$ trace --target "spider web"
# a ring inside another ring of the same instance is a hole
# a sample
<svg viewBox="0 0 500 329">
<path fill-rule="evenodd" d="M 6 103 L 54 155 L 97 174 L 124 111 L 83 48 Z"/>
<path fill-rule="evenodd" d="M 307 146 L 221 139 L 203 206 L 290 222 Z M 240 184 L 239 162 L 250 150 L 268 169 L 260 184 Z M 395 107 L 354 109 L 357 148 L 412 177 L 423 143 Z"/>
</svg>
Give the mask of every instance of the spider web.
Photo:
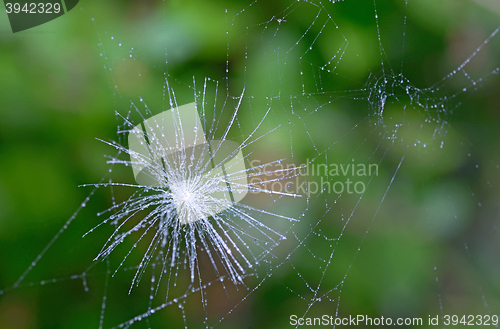
<svg viewBox="0 0 500 329">
<path fill-rule="evenodd" d="M 454 125 L 454 117 L 465 118 L 472 99 L 498 81 L 499 67 L 494 54 L 498 54 L 498 27 L 493 25 L 481 39 L 473 39 L 473 48 L 453 52 L 455 60 L 436 81 L 426 81 L 417 68 L 422 64 L 406 61 L 404 54 L 416 46 L 410 32 L 418 27 L 410 19 L 422 9 L 417 3 L 400 1 L 395 12 L 386 2 L 366 0 L 355 6 L 349 1 L 284 1 L 272 6 L 260 0 L 241 6 L 213 7 L 223 13 L 226 63 L 216 69 L 185 65 L 181 47 L 171 41 L 162 42 L 152 56 L 138 39 L 129 41 L 117 31 L 109 32 L 100 20 L 92 18 L 98 37 L 103 63 L 117 107 L 117 153 L 109 156 L 109 174 L 91 186 L 88 197 L 14 284 L 1 294 L 27 286 L 53 284 L 49 290 L 68 281 L 80 281 L 100 315 L 91 324 L 98 328 L 164 327 L 167 319 L 172 327 L 240 327 L 250 324 L 257 327 L 290 326 L 288 316 L 309 317 L 358 315 L 359 311 L 351 307 L 362 289 L 372 289 L 378 282 L 383 288 L 375 315 L 395 317 L 455 314 L 498 314 L 498 287 L 494 278 L 498 268 L 483 263 L 481 251 L 489 251 L 491 260 L 499 259 L 493 246 L 498 236 L 494 199 L 498 174 L 498 162 L 481 155 L 480 146 L 489 149 L 480 136 L 477 142 L 460 135 L 459 130 L 469 127 L 460 119 Z M 234 250 L 249 249 L 252 257 L 240 283 L 229 279 L 227 273 L 212 270 L 225 267 L 207 256 L 206 248 L 198 247 L 195 281 L 190 271 L 188 252 L 182 249 L 171 268 L 166 270 L 160 250 L 142 270 L 141 254 L 127 256 L 136 243 L 93 260 L 117 225 L 99 226 L 103 219 L 85 211 L 87 203 L 111 195 L 111 214 L 130 198 L 130 169 L 127 165 L 126 140 L 133 126 L 160 112 L 196 101 L 209 140 L 226 139 L 236 141 L 244 152 L 248 176 L 266 177 L 267 185 L 241 202 L 256 220 L 281 237 L 267 242 L 246 230 L 248 240 L 238 242 Z M 87 248 L 89 257 L 86 269 L 40 281 L 27 281 L 60 240 L 87 233 L 79 248 Z M 453 303 L 454 289 L 446 286 L 448 274 L 456 264 L 431 255 L 438 245 L 453 238 L 454 253 L 463 253 L 471 271 L 481 273 L 468 279 L 467 298 L 462 306 Z M 378 170 L 368 175 L 349 175 L 367 187 L 360 193 L 331 192 L 339 177 L 320 168 L 345 165 L 374 164 Z M 434 282 L 429 309 L 414 309 L 409 296 L 421 286 L 396 272 L 403 267 L 410 267 L 423 282 L 431 276 Z M 166 9 L 161 32 L 170 35 L 172 17 Z M 139 64 L 150 56 L 157 64 L 153 73 Z M 479 216 L 472 234 L 462 233 L 472 216 Z M 400 263 L 417 248 L 422 259 Z M 365 26 L 357 29 L 347 18 L 357 15 Z M 157 74 L 154 84 L 144 87 L 144 76 Z M 81 218 L 86 222 L 72 233 L 67 229 Z M 275 189 L 289 186 L 293 191 L 284 195 Z M 473 176 L 483 167 L 488 178 Z M 293 166 L 283 177 L 282 163 Z M 462 172 L 477 171 L 471 178 Z M 417 198 L 416 206 L 407 200 Z M 401 251 L 392 250 L 393 242 Z M 488 248 L 478 242 L 483 238 Z M 359 286 L 349 286 L 350 279 Z"/>
</svg>

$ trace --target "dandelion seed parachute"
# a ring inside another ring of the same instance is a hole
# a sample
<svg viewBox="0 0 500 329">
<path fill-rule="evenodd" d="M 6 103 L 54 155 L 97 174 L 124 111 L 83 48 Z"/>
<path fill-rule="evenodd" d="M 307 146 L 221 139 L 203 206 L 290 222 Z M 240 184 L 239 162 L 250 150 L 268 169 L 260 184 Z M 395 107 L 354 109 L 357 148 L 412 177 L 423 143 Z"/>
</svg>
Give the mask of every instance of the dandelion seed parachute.
<svg viewBox="0 0 500 329">
<path fill-rule="evenodd" d="M 232 124 L 227 127 L 221 140 L 207 140 L 195 103 L 176 107 L 145 120 L 139 126 L 126 121 L 129 127 L 128 148 L 116 143 L 109 144 L 130 156 L 130 161 L 115 159 L 108 162 L 131 165 L 137 185 L 125 184 L 136 189 L 135 193 L 127 200 L 108 209 L 115 213 L 102 223 L 114 223 L 115 229 L 96 258 L 105 259 L 125 240 L 134 235 L 141 234 L 120 264 L 120 268 L 140 241 L 152 238 L 137 269 L 132 285 L 137 284 L 151 262 L 162 265 L 162 273 L 178 274 L 181 269 L 189 270 L 191 282 L 202 281 L 204 269 L 200 271 L 200 256 L 207 258 L 212 265 L 215 275 L 222 280 L 226 278 L 235 284 L 241 284 L 248 275 L 252 275 L 254 267 L 268 257 L 271 249 L 287 238 L 277 229 L 270 226 L 279 222 L 266 224 L 262 220 L 265 215 L 292 223 L 295 219 L 244 204 L 240 202 L 250 192 L 298 197 L 294 194 L 271 191 L 247 181 L 249 176 L 267 175 L 258 168 L 246 168 L 242 149 L 248 144 L 249 136 L 242 145 L 225 139 Z M 292 168 L 278 171 L 282 178 L 267 178 L 267 181 L 274 181 L 297 175 L 299 170 Z"/>
<path fill-rule="evenodd" d="M 241 201 L 248 192 L 246 170 L 242 152 L 237 143 L 229 141 L 212 141 L 208 143 L 205 137 L 202 125 L 194 102 L 166 111 L 146 120 L 143 124 L 134 127 L 129 135 L 129 144 L 131 160 L 134 176 L 138 184 L 146 186 L 156 186 L 169 189 L 181 224 L 191 223 L 200 219 L 212 216 L 231 207 L 233 203 Z"/>
</svg>

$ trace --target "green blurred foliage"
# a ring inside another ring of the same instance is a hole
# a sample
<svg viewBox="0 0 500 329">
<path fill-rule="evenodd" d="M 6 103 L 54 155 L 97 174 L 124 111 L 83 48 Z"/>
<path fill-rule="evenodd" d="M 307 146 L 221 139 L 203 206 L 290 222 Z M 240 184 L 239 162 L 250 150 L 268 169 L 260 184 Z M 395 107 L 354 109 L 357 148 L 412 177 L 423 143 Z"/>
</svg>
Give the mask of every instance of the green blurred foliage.
<svg viewBox="0 0 500 329">
<path fill-rule="evenodd" d="M 229 92 L 238 97 L 244 84 L 249 95 L 271 95 L 267 69 L 277 63 L 257 50 L 265 43 L 262 24 L 289 7 L 289 1 L 273 1 L 254 10 L 245 1 L 87 1 L 62 17 L 32 30 L 11 34 L 5 15 L 0 13 L 0 289 L 8 288 L 0 298 L 0 328 L 98 328 L 106 264 L 99 264 L 88 281 L 89 291 L 83 289 L 82 279 L 68 280 L 71 275 L 82 273 L 92 261 L 110 232 L 108 227 L 84 239 L 80 236 L 102 220 L 95 215 L 111 205 L 111 194 L 101 188 L 19 288 L 8 290 L 92 190 L 78 185 L 99 182 L 108 172 L 105 155 L 115 154 L 112 148 L 95 139 L 117 140 L 116 128 L 121 122 L 114 112 L 126 113 L 130 101 L 142 96 L 155 114 L 163 108 L 163 83 L 167 66 L 170 80 L 188 84 L 207 76 L 224 84 L 227 55 L 230 63 Z M 453 110 L 443 148 L 408 149 L 395 145 L 385 152 L 389 142 L 368 134 L 366 130 L 348 132 L 370 114 L 368 109 L 341 97 L 325 110 L 303 118 L 303 125 L 292 129 L 295 155 L 304 161 L 316 156 L 310 137 L 321 151 L 334 144 L 335 164 L 349 158 L 356 149 L 356 159 L 384 159 L 377 175 L 343 233 L 322 285 L 342 291 L 339 312 L 343 316 L 362 314 L 373 316 L 422 316 L 442 314 L 482 314 L 500 311 L 500 265 L 498 229 L 499 158 L 500 86 L 498 76 L 493 76 L 476 91 L 468 93 L 461 106 Z M 431 86 L 460 65 L 497 26 L 500 19 L 494 11 L 469 0 L 404 1 L 377 1 L 381 35 L 387 62 L 404 68 L 405 76 L 417 87 Z M 289 315 L 304 311 L 313 295 L 297 275 L 297 270 L 307 282 L 319 284 L 324 264 L 310 253 L 328 260 L 334 242 L 311 240 L 293 255 L 294 268 L 286 264 L 230 314 L 226 314 L 247 295 L 247 290 L 209 291 L 209 325 L 225 318 L 217 328 L 289 328 Z M 335 73 L 343 83 L 324 85 L 325 90 L 361 89 L 371 73 L 379 73 L 381 59 L 372 1 L 345 1 L 328 5 L 328 12 L 350 44 Z M 105 327 L 122 322 L 146 310 L 150 291 L 146 280 L 128 296 L 131 274 L 121 273 L 110 279 Z M 339 235 L 357 199 L 346 197 L 326 214 L 325 202 L 314 201 L 306 217 L 304 227 L 322 218 L 320 228 L 331 238 Z M 282 25 L 287 34 L 272 42 L 287 44 L 302 37 L 315 11 L 298 10 Z M 483 76 L 499 62 L 500 46 L 498 35 L 470 67 L 473 74 Z M 340 45 L 338 32 L 326 31 L 307 59 L 324 64 Z M 150 318 L 152 328 L 182 328 L 184 315 L 174 305 Z M 289 148 L 290 135 L 279 131 L 266 141 L 269 159 L 275 158 L 274 150 Z M 265 98 L 239 113 L 243 121 L 261 117 L 267 110 Z M 200 299 L 195 294 L 186 307 L 188 323 L 202 323 L 204 316 L 194 304 Z M 336 302 L 317 302 L 308 316 L 337 313 Z M 113 181 L 133 182 L 129 168 L 114 168 Z M 277 124 L 288 119 L 277 102 L 272 105 Z M 296 81 L 287 80 L 279 88 L 299 94 Z M 193 101 L 191 91 L 178 91 L 179 104 Z M 453 79 L 442 92 L 457 93 L 462 85 Z M 405 159 L 382 204 L 381 202 L 403 154 Z M 117 189 L 115 198 L 125 199 L 130 191 Z M 290 61 L 289 71 L 299 70 L 296 62 Z M 403 48 L 403 16 L 407 19 Z M 247 52 L 255 54 L 246 61 L 242 60 Z M 235 17 L 245 7 L 249 13 Z M 276 253 L 287 254 L 286 245 Z M 317 34 L 322 26 L 311 26 Z M 148 327 L 144 320 L 137 327 Z M 393 109 L 395 117 L 401 109 Z M 133 53 L 135 61 L 126 56 Z"/>
</svg>

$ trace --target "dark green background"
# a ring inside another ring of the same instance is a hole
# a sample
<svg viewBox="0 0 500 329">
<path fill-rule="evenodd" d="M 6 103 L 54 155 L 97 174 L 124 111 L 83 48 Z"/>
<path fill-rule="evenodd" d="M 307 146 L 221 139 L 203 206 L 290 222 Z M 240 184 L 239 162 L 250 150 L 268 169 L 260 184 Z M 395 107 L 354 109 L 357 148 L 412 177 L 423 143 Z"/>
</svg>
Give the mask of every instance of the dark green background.
<svg viewBox="0 0 500 329">
<path fill-rule="evenodd" d="M 84 291 L 81 279 L 63 279 L 84 272 L 105 240 L 108 231 L 104 230 L 81 240 L 82 234 L 101 221 L 95 214 L 111 205 L 110 191 L 101 188 L 19 288 L 9 289 L 92 190 L 77 185 L 98 182 L 108 171 L 103 155 L 115 152 L 94 138 L 116 139 L 116 110 L 126 114 L 130 100 L 142 95 L 154 111 L 160 112 L 167 44 L 171 79 L 190 84 L 193 76 L 224 80 L 228 29 L 235 14 L 246 7 L 247 13 L 236 16 L 230 38 L 230 92 L 237 97 L 244 82 L 254 94 L 266 95 L 261 79 L 258 45 L 264 42 L 262 23 L 280 15 L 289 2 L 256 3 L 213 1 L 84 1 L 68 14 L 40 27 L 12 35 L 4 13 L 0 18 L 0 288 L 7 290 L 0 298 L 0 328 L 98 328 L 106 265 L 98 264 L 89 280 L 89 292 Z M 341 238 L 341 243 L 323 283 L 324 291 L 334 288 L 349 270 L 341 289 L 339 315 L 414 316 L 500 313 L 499 194 L 500 85 L 498 75 L 488 78 L 477 91 L 463 94 L 457 101 L 463 102 L 449 117 L 449 130 L 443 151 L 410 150 L 373 223 L 372 219 L 404 151 L 392 146 L 381 163 L 381 175 L 370 185 L 369 192 Z M 474 1 L 433 0 L 403 2 L 378 0 L 381 34 L 388 61 L 396 68 L 402 62 L 402 20 L 407 13 L 403 73 L 420 89 L 435 84 L 459 65 L 500 25 L 500 6 L 490 1 L 490 8 Z M 213 293 L 209 305 L 209 326 L 226 317 L 217 328 L 290 328 L 288 316 L 305 312 L 307 302 L 312 296 L 291 266 L 284 266 L 230 315 L 225 314 L 247 294 L 244 290 Z M 352 1 L 328 4 L 328 12 L 349 41 L 349 47 L 336 72 L 343 76 L 324 85 L 325 90 L 361 89 L 370 74 L 381 71 L 373 1 Z M 346 138 L 342 135 L 370 113 L 365 103 L 348 98 L 336 101 L 332 107 L 306 118 L 307 125 L 321 149 L 338 141 L 329 158 L 348 158 L 361 144 L 366 159 L 375 150 L 381 139 L 371 138 L 364 127 Z M 126 296 L 131 277 L 124 275 L 110 279 L 105 327 L 113 326 L 146 309 L 150 289 L 147 280 L 130 296 Z M 499 35 L 486 46 L 467 70 L 474 78 L 484 76 L 500 64 Z M 303 247 L 292 260 L 306 281 L 316 286 L 321 276 L 320 264 Z M 353 201 L 347 198 L 324 217 L 323 234 L 338 237 Z M 151 317 L 152 328 L 182 328 L 182 313 L 175 305 Z M 325 63 L 332 48 L 339 48 L 338 33 L 331 40 L 321 40 L 308 57 L 318 63 Z M 297 41 L 311 22 L 296 15 L 281 24 L 289 31 L 289 42 Z M 325 202 L 315 199 L 303 221 L 315 224 L 325 213 Z M 303 160 L 316 155 L 308 139 L 295 139 L 295 149 Z M 335 314 L 337 303 L 326 301 L 316 304 L 309 315 Z M 202 314 L 189 303 L 186 309 L 189 327 L 201 328 Z M 316 255 L 327 256 L 331 249 L 317 240 L 306 241 Z M 115 168 L 113 181 L 133 182 L 129 168 Z M 443 92 L 453 95 L 468 83 L 459 79 L 450 81 Z M 277 121 L 286 122 L 291 110 L 272 106 Z M 286 134 L 278 134 L 268 140 L 279 145 L 290 143 Z M 135 62 L 124 60 L 132 46 Z M 373 159 L 379 162 L 385 152 L 377 151 Z M 241 61 L 249 44 L 249 62 Z M 119 190 L 117 199 L 125 199 L 127 190 Z M 241 74 L 245 63 L 249 66 L 246 78 Z M 188 101 L 190 95 L 179 92 L 180 99 Z M 41 285 L 40 280 L 63 278 Z M 136 327 L 147 328 L 145 320 Z M 255 115 L 265 110 L 253 108 Z M 304 136 L 304 127 L 296 136 Z"/>
</svg>

